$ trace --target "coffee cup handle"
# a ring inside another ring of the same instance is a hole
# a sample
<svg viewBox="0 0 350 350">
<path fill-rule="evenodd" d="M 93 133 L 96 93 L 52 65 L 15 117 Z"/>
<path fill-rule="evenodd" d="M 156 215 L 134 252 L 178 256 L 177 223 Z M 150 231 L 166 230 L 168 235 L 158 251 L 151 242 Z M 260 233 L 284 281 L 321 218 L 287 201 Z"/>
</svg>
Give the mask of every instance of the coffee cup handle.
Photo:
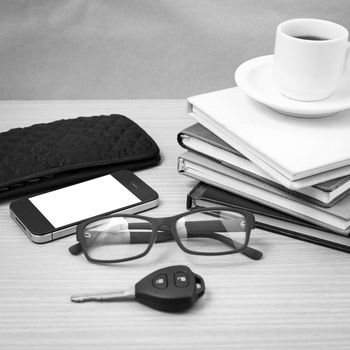
<svg viewBox="0 0 350 350">
<path fill-rule="evenodd" d="M 350 72 L 350 42 L 347 43 L 347 48 L 345 58 L 345 64 L 344 66 L 345 72 L 349 74 Z"/>
</svg>

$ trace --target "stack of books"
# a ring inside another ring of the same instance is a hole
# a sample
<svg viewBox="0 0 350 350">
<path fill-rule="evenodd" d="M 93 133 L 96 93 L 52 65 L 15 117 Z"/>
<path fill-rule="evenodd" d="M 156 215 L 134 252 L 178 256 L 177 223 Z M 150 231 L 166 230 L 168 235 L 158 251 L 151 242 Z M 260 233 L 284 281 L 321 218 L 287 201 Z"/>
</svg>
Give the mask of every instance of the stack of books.
<svg viewBox="0 0 350 350">
<path fill-rule="evenodd" d="M 255 212 L 257 227 L 340 250 L 350 252 L 350 152 L 350 111 L 344 111 L 328 118 L 304 119 L 283 115 L 249 98 L 237 88 L 232 88 L 188 98 L 188 111 L 190 116 L 194 117 L 197 123 L 177 134 L 179 144 L 188 150 L 178 158 L 178 172 L 201 181 L 188 196 L 188 207 L 221 205 L 236 206 Z"/>
</svg>

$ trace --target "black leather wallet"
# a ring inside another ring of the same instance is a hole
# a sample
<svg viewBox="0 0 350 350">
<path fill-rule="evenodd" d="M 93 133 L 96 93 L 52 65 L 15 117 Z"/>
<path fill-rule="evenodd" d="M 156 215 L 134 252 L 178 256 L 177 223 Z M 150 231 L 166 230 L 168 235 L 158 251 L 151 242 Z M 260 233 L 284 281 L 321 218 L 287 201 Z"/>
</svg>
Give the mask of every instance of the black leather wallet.
<svg viewBox="0 0 350 350">
<path fill-rule="evenodd" d="M 6 132 L 0 133 L 0 201 L 10 198 L 57 188 L 107 174 L 121 169 L 136 170 L 156 165 L 160 162 L 159 148 L 153 139 L 137 124 L 125 116 L 116 114 L 107 116 L 80 117 L 75 119 L 59 120 L 54 122 L 34 125 L 29 127 L 12 129 Z"/>
</svg>

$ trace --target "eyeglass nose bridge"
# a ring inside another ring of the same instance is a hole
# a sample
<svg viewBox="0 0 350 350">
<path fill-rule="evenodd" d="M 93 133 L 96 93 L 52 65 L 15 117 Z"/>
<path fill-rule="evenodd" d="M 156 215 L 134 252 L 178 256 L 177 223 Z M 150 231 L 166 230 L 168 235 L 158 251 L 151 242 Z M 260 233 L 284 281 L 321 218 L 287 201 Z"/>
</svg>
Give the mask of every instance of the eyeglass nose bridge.
<svg viewBox="0 0 350 350">
<path fill-rule="evenodd" d="M 159 218 L 154 218 L 153 221 L 153 225 L 154 229 L 158 232 L 162 226 L 167 228 L 167 229 L 170 233 L 173 222 L 173 217 L 163 217 Z"/>
<path fill-rule="evenodd" d="M 153 229 L 154 229 L 156 233 L 154 238 L 155 242 L 172 240 L 176 242 L 177 242 L 179 238 L 179 234 L 176 229 L 176 232 L 174 232 L 174 222 L 173 217 L 166 217 L 162 218 L 155 218 L 153 221 Z"/>
<path fill-rule="evenodd" d="M 156 218 L 153 222 L 153 227 L 156 232 L 155 241 L 162 241 L 162 235 L 164 240 L 167 237 L 169 241 L 170 238 L 181 246 L 180 240 L 188 238 L 188 233 L 185 224 L 179 226 L 178 222 L 185 219 L 180 218 L 175 221 L 172 216 L 170 217 Z"/>
<path fill-rule="evenodd" d="M 160 218 L 154 218 L 153 221 L 153 225 L 154 229 L 158 232 L 162 226 L 166 227 L 169 232 L 172 231 L 173 221 L 173 217 L 164 217 Z"/>
</svg>

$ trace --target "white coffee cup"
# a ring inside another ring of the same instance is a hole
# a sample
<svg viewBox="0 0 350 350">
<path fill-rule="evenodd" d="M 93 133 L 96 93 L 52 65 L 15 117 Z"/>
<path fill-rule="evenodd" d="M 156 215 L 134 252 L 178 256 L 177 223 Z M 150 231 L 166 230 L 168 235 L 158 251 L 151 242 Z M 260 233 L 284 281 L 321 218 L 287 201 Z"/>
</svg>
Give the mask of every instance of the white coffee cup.
<svg viewBox="0 0 350 350">
<path fill-rule="evenodd" d="M 338 85 L 340 80 L 346 73 L 345 66 L 349 66 L 349 56 L 348 30 L 342 26 L 333 22 L 317 19 L 301 18 L 286 21 L 278 25 L 276 32 L 276 37 L 274 55 L 274 65 L 275 77 L 281 92 L 284 96 L 295 100 L 306 101 L 315 101 L 324 99 L 330 96 Z"/>
</svg>

